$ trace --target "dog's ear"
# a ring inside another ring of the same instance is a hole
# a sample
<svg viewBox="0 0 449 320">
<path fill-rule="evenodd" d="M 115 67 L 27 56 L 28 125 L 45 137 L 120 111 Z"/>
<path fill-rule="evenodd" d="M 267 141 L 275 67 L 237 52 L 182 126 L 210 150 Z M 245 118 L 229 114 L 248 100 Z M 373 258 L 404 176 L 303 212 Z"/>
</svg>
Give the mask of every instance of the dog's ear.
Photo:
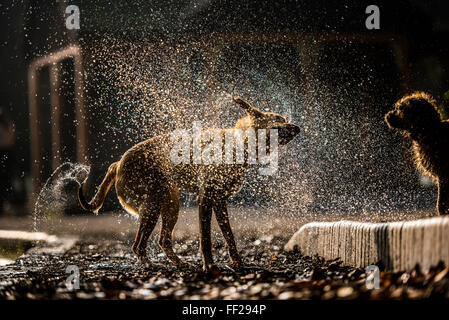
<svg viewBox="0 0 449 320">
<path fill-rule="evenodd" d="M 263 114 L 258 108 L 254 107 L 247 102 L 242 99 L 238 97 L 233 97 L 234 102 L 236 102 L 240 107 L 244 109 L 246 113 L 250 116 L 255 117 L 261 116 Z"/>
</svg>

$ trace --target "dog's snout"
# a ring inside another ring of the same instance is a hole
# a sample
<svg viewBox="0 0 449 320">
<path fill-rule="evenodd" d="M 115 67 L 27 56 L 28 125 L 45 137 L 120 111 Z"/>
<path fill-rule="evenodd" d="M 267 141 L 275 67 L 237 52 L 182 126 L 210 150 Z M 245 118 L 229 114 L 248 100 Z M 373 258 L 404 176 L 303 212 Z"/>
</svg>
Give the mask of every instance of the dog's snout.
<svg viewBox="0 0 449 320">
<path fill-rule="evenodd" d="M 292 127 L 291 128 L 291 129 L 293 133 L 295 136 L 300 133 L 300 129 L 297 125 L 290 123 L 292 124 L 287 124 Z"/>
<path fill-rule="evenodd" d="M 403 124 L 402 123 L 399 111 L 395 110 L 391 110 L 393 111 L 388 112 L 385 117 L 385 121 L 390 128 L 397 128 L 397 129 L 401 128 Z"/>
<path fill-rule="evenodd" d="M 300 128 L 294 124 L 292 123 L 287 123 L 280 128 L 279 127 L 279 132 L 280 144 L 283 145 L 287 143 L 293 139 L 300 132 Z"/>
</svg>

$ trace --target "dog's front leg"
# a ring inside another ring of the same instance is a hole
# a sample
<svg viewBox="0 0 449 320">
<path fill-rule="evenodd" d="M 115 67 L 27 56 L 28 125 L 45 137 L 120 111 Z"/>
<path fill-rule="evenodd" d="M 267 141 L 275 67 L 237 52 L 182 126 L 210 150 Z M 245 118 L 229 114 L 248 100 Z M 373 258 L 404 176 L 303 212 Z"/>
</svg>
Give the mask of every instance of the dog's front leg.
<svg viewBox="0 0 449 320">
<path fill-rule="evenodd" d="M 236 267 L 242 266 L 242 261 L 237 249 L 234 236 L 230 225 L 227 207 L 226 199 L 219 201 L 215 201 L 213 207 L 216 217 L 219 226 L 221 230 L 227 244 L 229 254 L 233 262 L 233 265 Z"/>
<path fill-rule="evenodd" d="M 212 256 L 211 233 L 211 227 L 212 207 L 210 198 L 205 197 L 207 196 L 202 195 L 199 199 L 199 216 L 200 242 L 200 246 L 202 254 L 202 258 L 203 268 L 205 271 L 209 270 L 214 267 L 213 257 Z"/>
<path fill-rule="evenodd" d="M 438 194 L 437 207 L 437 211 L 439 215 L 448 215 L 449 213 L 449 181 L 444 178 L 442 179 L 440 178 L 438 182 Z"/>
</svg>

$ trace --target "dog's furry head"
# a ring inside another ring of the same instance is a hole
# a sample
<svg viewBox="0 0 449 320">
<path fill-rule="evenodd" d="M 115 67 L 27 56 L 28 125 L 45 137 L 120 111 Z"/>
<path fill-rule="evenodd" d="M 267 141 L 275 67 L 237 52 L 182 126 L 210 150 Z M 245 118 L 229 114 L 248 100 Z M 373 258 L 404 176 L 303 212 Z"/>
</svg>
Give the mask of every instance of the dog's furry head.
<svg viewBox="0 0 449 320">
<path fill-rule="evenodd" d="M 427 94 L 423 92 L 416 92 L 412 94 L 405 96 L 396 102 L 394 107 L 395 109 L 387 113 L 385 117 L 385 121 L 391 129 L 397 130 L 403 134 L 412 138 L 416 137 L 420 134 L 432 129 L 441 122 L 440 114 L 434 100 Z"/>
<path fill-rule="evenodd" d="M 249 128 L 260 129 L 278 129 L 279 144 L 285 145 L 295 137 L 300 131 L 299 127 L 294 124 L 289 122 L 286 118 L 279 114 L 271 112 L 264 112 L 245 101 L 237 97 L 232 99 L 247 113 L 247 116 L 237 121 L 235 128 L 245 130 Z"/>
</svg>

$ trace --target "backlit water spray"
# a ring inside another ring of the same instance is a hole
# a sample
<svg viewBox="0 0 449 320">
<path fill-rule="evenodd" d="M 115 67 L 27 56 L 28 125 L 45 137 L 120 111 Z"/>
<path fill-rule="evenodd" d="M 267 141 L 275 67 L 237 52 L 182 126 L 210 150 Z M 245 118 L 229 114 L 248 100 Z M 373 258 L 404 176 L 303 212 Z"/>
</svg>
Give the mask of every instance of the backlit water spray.
<svg viewBox="0 0 449 320">
<path fill-rule="evenodd" d="M 69 205 L 72 204 L 77 195 L 76 190 L 83 180 L 86 179 L 90 171 L 90 167 L 85 165 L 67 162 L 65 162 L 57 168 L 47 180 L 40 192 L 36 200 L 34 208 L 34 216 L 33 227 L 35 231 L 39 231 L 41 228 L 41 223 L 49 224 L 52 220 L 60 218 Z"/>
</svg>

